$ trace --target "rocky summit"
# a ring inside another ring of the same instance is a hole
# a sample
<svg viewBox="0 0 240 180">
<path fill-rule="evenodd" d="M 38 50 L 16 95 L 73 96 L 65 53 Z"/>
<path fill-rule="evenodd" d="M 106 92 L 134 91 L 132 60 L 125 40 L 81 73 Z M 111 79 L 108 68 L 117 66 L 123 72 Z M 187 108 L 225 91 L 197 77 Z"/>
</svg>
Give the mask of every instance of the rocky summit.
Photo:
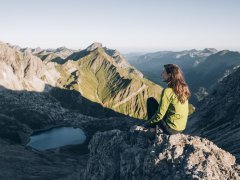
<svg viewBox="0 0 240 180">
<path fill-rule="evenodd" d="M 135 126 L 129 132 L 117 130 L 113 130 L 109 131 L 96 133 L 92 139 L 89 146 L 90 150 L 89 158 L 84 173 L 83 179 L 133 179 L 137 180 L 158 179 L 219 179 L 240 179 L 240 165 L 236 164 L 234 156 L 218 147 L 215 144 L 208 140 L 197 136 L 192 136 L 181 134 L 171 135 L 171 136 L 159 133 L 155 138 L 155 140 L 150 140 L 151 134 L 148 130 L 144 130 L 141 126 Z"/>
</svg>

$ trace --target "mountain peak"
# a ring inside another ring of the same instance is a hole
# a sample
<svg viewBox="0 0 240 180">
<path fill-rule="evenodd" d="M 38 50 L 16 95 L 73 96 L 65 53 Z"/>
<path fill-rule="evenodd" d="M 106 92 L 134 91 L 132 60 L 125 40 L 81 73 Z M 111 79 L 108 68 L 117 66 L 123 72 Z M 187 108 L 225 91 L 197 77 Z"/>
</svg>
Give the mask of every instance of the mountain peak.
<svg viewBox="0 0 240 180">
<path fill-rule="evenodd" d="M 206 48 L 202 50 L 202 52 L 207 53 L 216 53 L 218 51 L 214 48 Z"/>
<path fill-rule="evenodd" d="M 102 47 L 102 44 L 98 42 L 94 42 L 94 43 L 87 47 L 86 50 L 88 51 L 92 51 L 100 47 Z"/>
<path fill-rule="evenodd" d="M 229 50 L 223 50 L 219 52 L 220 57 L 221 56 L 226 54 L 230 52 Z"/>
<path fill-rule="evenodd" d="M 55 50 L 58 51 L 67 50 L 69 49 L 65 47 L 67 46 L 63 46 L 59 47 Z"/>
<path fill-rule="evenodd" d="M 220 51 L 217 53 L 215 54 L 221 56 L 227 56 L 225 55 L 230 56 L 239 56 L 240 54 L 238 51 L 237 51 L 224 50 Z"/>
</svg>

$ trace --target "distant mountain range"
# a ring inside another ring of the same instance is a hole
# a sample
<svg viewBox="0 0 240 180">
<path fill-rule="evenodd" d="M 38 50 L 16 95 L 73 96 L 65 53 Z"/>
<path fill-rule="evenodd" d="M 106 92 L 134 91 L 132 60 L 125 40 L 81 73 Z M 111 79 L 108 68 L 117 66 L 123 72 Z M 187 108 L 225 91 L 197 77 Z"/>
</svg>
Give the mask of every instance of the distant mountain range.
<svg viewBox="0 0 240 180">
<path fill-rule="evenodd" d="M 161 79 L 160 73 L 162 72 L 163 66 L 164 64 L 173 63 L 179 65 L 183 71 L 184 75 L 192 93 L 191 102 L 195 105 L 207 95 L 216 84 L 229 74 L 236 68 L 240 65 L 240 52 L 228 51 L 229 50 L 218 51 L 212 48 L 207 48 L 202 50 L 189 50 L 177 52 L 166 51 L 162 51 L 154 53 L 149 53 L 139 56 L 135 55 L 135 56 L 129 55 L 129 62 L 143 73 L 145 77 L 149 79 L 162 86 L 164 85 Z"/>
<path fill-rule="evenodd" d="M 217 50 L 212 48 L 207 48 L 203 50 L 199 50 L 199 51 L 195 49 L 182 51 L 178 52 L 170 51 L 162 51 L 150 53 L 148 53 L 141 55 L 135 55 L 127 54 L 126 57 L 131 64 L 141 71 L 142 71 L 145 76 L 150 79 L 159 84 L 163 84 L 161 80 L 160 74 L 163 68 L 163 65 L 166 64 L 170 63 L 177 64 L 181 67 L 185 74 L 187 74 L 189 70 L 190 70 L 195 67 L 196 67 L 201 63 L 205 61 L 207 57 L 217 52 Z"/>
<path fill-rule="evenodd" d="M 72 54 L 74 52 L 79 51 L 81 50 L 75 50 L 67 48 L 64 46 L 54 49 L 41 49 L 40 47 L 34 48 L 21 48 L 21 47 L 16 45 L 12 45 L 8 43 L 6 44 L 11 48 L 21 52 L 26 52 L 26 51 L 30 52 L 35 55 L 39 56 L 51 54 L 53 53 L 61 57 L 61 58 L 65 58 Z"/>
<path fill-rule="evenodd" d="M 225 51 L 220 51 L 214 54 L 207 57 L 205 61 L 201 63 L 196 67 L 195 67 L 188 71 L 189 72 L 185 75 L 193 92 L 198 101 L 202 99 L 201 91 L 205 91 L 207 95 L 214 87 L 215 86 L 226 77 L 232 73 L 236 68 L 240 67 L 240 53 L 232 51 L 224 50 Z"/>
</svg>

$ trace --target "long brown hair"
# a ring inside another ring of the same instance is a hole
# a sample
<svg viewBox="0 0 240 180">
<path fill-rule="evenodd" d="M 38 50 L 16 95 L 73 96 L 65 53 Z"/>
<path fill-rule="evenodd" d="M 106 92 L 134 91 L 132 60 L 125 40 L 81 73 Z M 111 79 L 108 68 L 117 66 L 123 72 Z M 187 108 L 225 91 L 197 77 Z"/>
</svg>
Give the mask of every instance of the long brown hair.
<svg viewBox="0 0 240 180">
<path fill-rule="evenodd" d="M 164 67 L 166 71 L 170 76 L 167 82 L 169 87 L 173 88 L 173 90 L 177 96 L 179 101 L 182 103 L 183 103 L 188 99 L 190 98 L 191 94 L 188 86 L 185 80 L 183 73 L 179 67 L 178 65 L 174 64 L 165 64 Z"/>
</svg>

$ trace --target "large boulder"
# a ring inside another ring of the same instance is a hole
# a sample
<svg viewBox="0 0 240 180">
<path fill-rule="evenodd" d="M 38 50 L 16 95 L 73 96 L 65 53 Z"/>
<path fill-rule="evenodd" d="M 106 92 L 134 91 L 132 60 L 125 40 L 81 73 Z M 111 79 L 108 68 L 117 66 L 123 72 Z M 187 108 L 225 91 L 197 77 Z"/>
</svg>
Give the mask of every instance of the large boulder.
<svg viewBox="0 0 240 180">
<path fill-rule="evenodd" d="M 208 140 L 200 137 L 181 134 L 171 135 L 160 134 L 156 135 L 155 140 L 151 140 L 152 134 L 148 131 L 139 126 L 136 126 L 129 131 L 114 130 L 96 133 L 89 144 L 90 152 L 88 162 L 84 174 L 81 178 L 84 179 L 136 179 L 136 180 L 147 179 L 240 179 L 240 166 L 235 163 L 235 157 L 229 153 L 216 146 L 215 144 Z"/>
</svg>

